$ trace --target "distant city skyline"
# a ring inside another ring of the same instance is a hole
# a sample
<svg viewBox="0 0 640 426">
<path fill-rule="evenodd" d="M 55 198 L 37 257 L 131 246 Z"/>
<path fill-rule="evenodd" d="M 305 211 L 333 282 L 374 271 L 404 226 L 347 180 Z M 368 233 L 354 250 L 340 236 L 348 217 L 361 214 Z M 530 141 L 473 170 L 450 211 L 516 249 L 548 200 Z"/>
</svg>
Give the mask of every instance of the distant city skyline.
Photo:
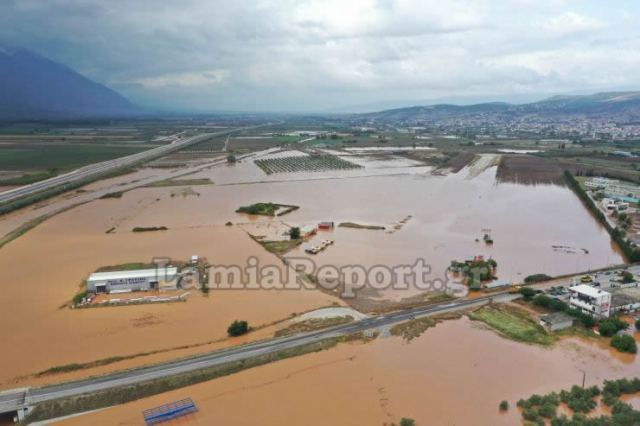
<svg viewBox="0 0 640 426">
<path fill-rule="evenodd" d="M 0 46 L 9 49 L 26 48 L 73 68 L 89 78 L 113 88 L 137 104 L 167 110 L 198 111 L 344 112 L 372 110 L 440 102 L 464 104 L 490 101 L 528 102 L 559 94 L 584 94 L 602 91 L 640 90 L 640 31 L 637 27 L 640 5 L 632 1 L 516 0 L 508 2 L 457 0 L 428 1 L 410 0 L 346 1 L 328 0 L 233 2 L 195 0 L 155 2 L 151 1 L 12 0 L 0 3 Z"/>
</svg>

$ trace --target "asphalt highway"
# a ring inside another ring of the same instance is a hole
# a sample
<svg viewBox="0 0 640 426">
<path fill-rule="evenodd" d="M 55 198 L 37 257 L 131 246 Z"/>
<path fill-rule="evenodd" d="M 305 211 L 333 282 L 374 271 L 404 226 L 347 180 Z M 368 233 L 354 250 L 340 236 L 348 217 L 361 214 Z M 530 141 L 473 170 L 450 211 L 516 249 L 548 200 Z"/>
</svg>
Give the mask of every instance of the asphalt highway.
<svg viewBox="0 0 640 426">
<path fill-rule="evenodd" d="M 232 133 L 241 130 L 251 128 L 247 127 L 245 128 L 237 128 L 211 133 L 205 133 L 177 140 L 172 143 L 127 156 L 89 165 L 58 176 L 6 191 L 0 193 L 0 204 L 7 203 L 44 191 L 52 189 L 59 186 L 90 179 L 118 169 L 129 166 L 152 159 L 203 141 L 213 137 Z M 252 128 L 260 126 L 252 126 Z"/>
</svg>

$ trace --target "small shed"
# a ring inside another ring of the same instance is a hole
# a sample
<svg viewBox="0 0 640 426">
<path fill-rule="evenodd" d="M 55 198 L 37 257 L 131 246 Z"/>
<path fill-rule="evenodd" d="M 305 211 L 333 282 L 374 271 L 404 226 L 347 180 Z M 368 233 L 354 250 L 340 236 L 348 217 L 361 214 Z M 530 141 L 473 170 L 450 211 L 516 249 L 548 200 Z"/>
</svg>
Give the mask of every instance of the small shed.
<svg viewBox="0 0 640 426">
<path fill-rule="evenodd" d="M 334 228 L 334 222 L 330 221 L 323 221 L 318 224 L 318 229 L 325 230 L 330 230 Z"/>
<path fill-rule="evenodd" d="M 541 316 L 540 323 L 543 327 L 549 331 L 556 331 L 565 329 L 573 326 L 574 318 L 562 312 L 553 313 Z"/>
</svg>

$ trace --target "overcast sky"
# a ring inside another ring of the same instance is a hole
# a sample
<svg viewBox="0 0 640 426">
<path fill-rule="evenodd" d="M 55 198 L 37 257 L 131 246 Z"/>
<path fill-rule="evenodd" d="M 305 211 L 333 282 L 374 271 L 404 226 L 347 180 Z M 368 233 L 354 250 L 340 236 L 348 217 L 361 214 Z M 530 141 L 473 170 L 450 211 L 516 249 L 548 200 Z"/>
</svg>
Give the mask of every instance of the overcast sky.
<svg viewBox="0 0 640 426">
<path fill-rule="evenodd" d="M 610 90 L 640 90 L 640 2 L 633 0 L 370 0 L 285 0 L 281 1 L 149 0 L 3 0 L 0 4 L 0 45 L 8 48 L 25 47 L 67 65 L 95 80 L 111 86 L 138 104 L 191 110 L 324 111 L 361 106 L 373 108 L 436 101 L 468 102 L 485 100 L 528 101 L 552 94 L 583 93 Z"/>
</svg>

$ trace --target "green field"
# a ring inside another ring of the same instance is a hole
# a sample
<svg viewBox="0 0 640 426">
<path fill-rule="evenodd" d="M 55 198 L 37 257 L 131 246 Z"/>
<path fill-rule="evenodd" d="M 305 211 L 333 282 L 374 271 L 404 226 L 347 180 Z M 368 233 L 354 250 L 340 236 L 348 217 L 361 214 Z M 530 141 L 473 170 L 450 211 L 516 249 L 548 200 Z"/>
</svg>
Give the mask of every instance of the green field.
<svg viewBox="0 0 640 426">
<path fill-rule="evenodd" d="M 504 305 L 502 306 L 486 306 L 469 314 L 470 319 L 483 322 L 495 330 L 500 334 L 510 339 L 520 342 L 538 344 L 547 346 L 553 344 L 555 340 L 554 336 L 549 334 L 524 310 L 509 306 Z"/>
<path fill-rule="evenodd" d="M 59 145 L 49 146 L 41 144 L 25 144 L 21 146 L 13 145 L 0 148 L 0 170 L 38 171 L 55 170 L 59 172 L 68 171 L 85 165 L 128 155 L 150 149 L 150 145 Z"/>
</svg>

